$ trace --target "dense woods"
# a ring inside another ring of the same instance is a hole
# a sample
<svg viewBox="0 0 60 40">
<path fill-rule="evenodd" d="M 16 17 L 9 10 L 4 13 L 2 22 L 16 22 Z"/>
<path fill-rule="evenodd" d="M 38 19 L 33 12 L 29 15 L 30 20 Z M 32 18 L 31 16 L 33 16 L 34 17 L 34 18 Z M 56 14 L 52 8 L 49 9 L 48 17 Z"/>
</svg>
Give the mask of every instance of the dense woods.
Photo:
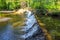
<svg viewBox="0 0 60 40">
<path fill-rule="evenodd" d="M 25 0 L 30 7 L 37 9 L 40 9 L 38 8 L 43 7 L 50 10 L 53 9 L 60 9 L 59 7 L 60 7 L 59 3 L 60 5 L 59 1 L 60 2 L 59 0 Z M 18 9 L 18 5 L 19 6 L 21 1 L 17 0 L 0 0 L 0 10 L 3 9 L 7 9 L 8 10 L 13 9 L 17 7 Z M 38 5 L 37 6 L 37 4 L 38 4 Z M 24 0 L 23 0 L 23 1 L 24 1 Z"/>
</svg>

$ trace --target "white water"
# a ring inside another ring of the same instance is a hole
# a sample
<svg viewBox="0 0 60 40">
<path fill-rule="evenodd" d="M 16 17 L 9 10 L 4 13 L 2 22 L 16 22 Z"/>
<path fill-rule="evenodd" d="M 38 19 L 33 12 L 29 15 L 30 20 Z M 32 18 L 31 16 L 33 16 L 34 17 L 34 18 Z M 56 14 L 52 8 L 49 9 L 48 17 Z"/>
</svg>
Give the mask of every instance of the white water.
<svg viewBox="0 0 60 40">
<path fill-rule="evenodd" d="M 25 26 L 24 27 L 21 31 L 26 32 L 24 34 L 20 36 L 23 40 L 24 39 L 31 37 L 35 34 L 38 34 L 35 32 L 38 32 L 39 26 L 37 23 L 37 22 L 34 15 L 33 15 L 31 11 L 26 11 L 26 15 L 27 15 L 25 23 L 27 25 Z"/>
</svg>

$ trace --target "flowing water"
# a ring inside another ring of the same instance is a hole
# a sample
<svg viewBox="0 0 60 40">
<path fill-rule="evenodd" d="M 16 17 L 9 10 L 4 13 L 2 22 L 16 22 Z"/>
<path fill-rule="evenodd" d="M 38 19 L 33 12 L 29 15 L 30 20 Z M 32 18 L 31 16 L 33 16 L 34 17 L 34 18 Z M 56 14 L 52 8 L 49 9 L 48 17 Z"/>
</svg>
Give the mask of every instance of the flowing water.
<svg viewBox="0 0 60 40">
<path fill-rule="evenodd" d="M 26 23 L 22 26 L 18 26 L 16 30 L 14 29 L 10 23 L 9 23 L 5 26 L 3 27 L 7 27 L 2 31 L 4 32 L 0 31 L 0 40 L 45 40 L 45 38 L 42 30 L 37 22 L 37 20 L 35 18 L 34 14 L 30 11 L 27 10 L 25 14 L 26 14 L 26 19 L 24 23 Z M 2 27 L 1 25 L 0 27 Z"/>
</svg>

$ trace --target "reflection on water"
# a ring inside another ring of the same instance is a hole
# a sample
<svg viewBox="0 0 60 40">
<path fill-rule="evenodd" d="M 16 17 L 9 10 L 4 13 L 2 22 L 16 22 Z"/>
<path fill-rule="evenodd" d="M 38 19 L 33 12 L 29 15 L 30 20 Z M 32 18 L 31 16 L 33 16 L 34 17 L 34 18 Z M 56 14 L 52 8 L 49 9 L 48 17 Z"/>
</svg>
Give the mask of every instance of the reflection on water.
<svg viewBox="0 0 60 40">
<path fill-rule="evenodd" d="M 6 30 L 5 28 L 3 32 L 0 32 L 0 39 L 3 40 L 45 40 L 44 35 L 43 37 L 43 33 L 38 24 L 34 16 L 31 11 L 29 11 L 27 10 L 25 14 L 26 14 L 26 19 L 24 23 L 26 23 L 22 26 L 17 26 L 16 29 L 13 29 L 13 28 L 10 24 L 9 22 L 6 26 Z M 4 25 L 4 27 L 5 27 L 5 26 Z M 13 39 L 13 37 L 14 37 L 14 38 Z"/>
</svg>

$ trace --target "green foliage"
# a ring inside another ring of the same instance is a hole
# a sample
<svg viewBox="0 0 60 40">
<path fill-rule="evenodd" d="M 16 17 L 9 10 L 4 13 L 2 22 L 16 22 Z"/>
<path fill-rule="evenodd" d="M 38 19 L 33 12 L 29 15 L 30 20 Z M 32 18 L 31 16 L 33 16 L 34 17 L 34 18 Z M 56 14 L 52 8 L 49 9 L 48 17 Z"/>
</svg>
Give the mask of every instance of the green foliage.
<svg viewBox="0 0 60 40">
<path fill-rule="evenodd" d="M 30 7 L 34 8 L 35 9 L 40 9 L 40 7 L 42 7 L 48 10 L 53 10 L 51 9 L 55 10 L 58 10 L 60 6 L 57 2 L 60 0 L 55 0 L 57 1 L 53 0 L 32 0 L 32 3 L 30 0 Z"/>
<path fill-rule="evenodd" d="M 54 9 L 55 10 L 60 8 L 60 6 L 57 2 L 59 1 L 57 0 L 24 0 L 22 1 L 26 1 L 28 5 L 32 8 L 36 9 L 40 9 L 40 7 L 44 7 L 46 9 L 50 10 Z M 8 10 L 12 10 L 18 8 L 19 8 L 20 4 L 21 1 L 19 0 L 11 0 L 13 1 L 9 0 L 0 0 L 0 10 L 4 10 L 4 9 Z"/>
<path fill-rule="evenodd" d="M 15 1 L 11 0 L 13 1 L 9 0 L 0 0 L 0 10 L 11 10 L 16 9 L 17 6 L 17 9 L 20 5 L 20 2 L 17 0 Z"/>
</svg>

